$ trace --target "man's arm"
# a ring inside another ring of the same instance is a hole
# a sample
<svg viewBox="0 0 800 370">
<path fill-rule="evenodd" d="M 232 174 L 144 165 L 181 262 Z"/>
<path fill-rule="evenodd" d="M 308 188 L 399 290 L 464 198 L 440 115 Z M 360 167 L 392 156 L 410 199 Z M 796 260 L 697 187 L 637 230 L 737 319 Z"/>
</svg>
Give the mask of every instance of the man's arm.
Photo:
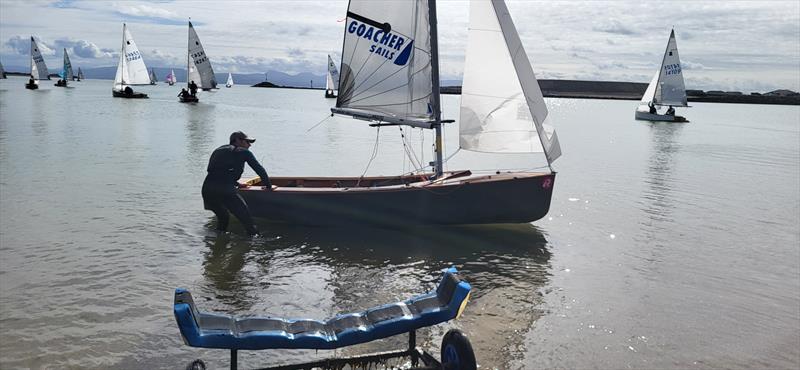
<svg viewBox="0 0 800 370">
<path fill-rule="evenodd" d="M 247 151 L 246 161 L 251 168 L 258 174 L 261 179 L 261 184 L 271 189 L 271 183 L 268 175 L 265 169 L 260 164 L 255 157 L 251 151 Z"/>
</svg>

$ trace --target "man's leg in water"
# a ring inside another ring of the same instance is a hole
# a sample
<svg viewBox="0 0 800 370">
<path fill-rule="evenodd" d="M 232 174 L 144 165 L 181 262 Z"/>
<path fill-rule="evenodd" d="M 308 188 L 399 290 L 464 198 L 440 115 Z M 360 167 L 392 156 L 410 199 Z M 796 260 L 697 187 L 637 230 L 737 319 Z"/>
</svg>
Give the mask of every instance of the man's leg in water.
<svg viewBox="0 0 800 370">
<path fill-rule="evenodd" d="M 222 201 L 216 199 L 206 203 L 206 208 L 212 211 L 216 215 L 217 221 L 217 230 L 223 232 L 227 231 L 228 223 L 229 225 L 230 216 L 228 211 Z"/>
<path fill-rule="evenodd" d="M 245 228 L 249 235 L 255 235 L 259 233 L 255 225 L 247 205 L 238 193 L 231 196 L 225 199 L 225 205 L 230 211 L 240 222 Z"/>
</svg>

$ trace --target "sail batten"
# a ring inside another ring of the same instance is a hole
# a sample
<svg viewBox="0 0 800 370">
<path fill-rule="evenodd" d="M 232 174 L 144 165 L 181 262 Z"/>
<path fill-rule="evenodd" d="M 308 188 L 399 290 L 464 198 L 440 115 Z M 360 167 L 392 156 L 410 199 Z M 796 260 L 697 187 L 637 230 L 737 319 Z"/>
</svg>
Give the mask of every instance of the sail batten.
<svg viewBox="0 0 800 370">
<path fill-rule="evenodd" d="M 547 108 L 539 85 L 507 8 L 502 0 L 473 0 L 470 5 L 470 15 L 469 38 L 465 62 L 460 115 L 460 148 L 471 151 L 497 153 L 528 153 L 543 152 L 550 164 L 561 155 L 561 150 L 555 131 L 549 124 Z"/>
</svg>

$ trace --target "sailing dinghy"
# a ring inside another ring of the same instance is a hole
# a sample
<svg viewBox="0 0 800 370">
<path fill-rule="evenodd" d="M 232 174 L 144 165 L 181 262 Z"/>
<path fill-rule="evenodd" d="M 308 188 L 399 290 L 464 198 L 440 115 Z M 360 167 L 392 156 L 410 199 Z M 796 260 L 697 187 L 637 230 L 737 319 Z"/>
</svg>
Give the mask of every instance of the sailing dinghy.
<svg viewBox="0 0 800 370">
<path fill-rule="evenodd" d="M 39 88 L 38 81 L 41 80 L 50 79 L 48 70 L 40 50 L 33 36 L 31 36 L 31 64 L 30 80 L 26 83 L 25 88 L 34 90 Z"/>
<path fill-rule="evenodd" d="M 192 80 L 202 91 L 208 91 L 216 88 L 217 84 L 211 63 L 204 50 L 197 34 L 190 20 L 189 25 L 187 56 L 187 89 Z M 179 95 L 180 102 L 198 102 L 199 100 L 196 95 Z"/>
<path fill-rule="evenodd" d="M 70 62 L 66 48 L 64 48 L 64 54 L 62 72 L 58 75 L 62 78 L 54 85 L 60 87 L 68 87 L 66 83 L 74 78 L 73 70 Z"/>
<path fill-rule="evenodd" d="M 176 77 L 174 73 L 174 70 L 171 70 L 169 75 L 165 78 L 165 80 L 168 84 L 170 86 L 174 85 L 176 81 Z"/>
<path fill-rule="evenodd" d="M 79 66 L 77 76 L 72 77 L 75 79 L 76 78 L 78 82 L 79 82 L 84 79 L 84 76 L 82 71 L 80 67 Z"/>
<path fill-rule="evenodd" d="M 684 117 L 674 115 L 674 107 L 688 107 L 684 81 L 675 36 L 673 28 L 670 35 L 661 65 L 648 86 L 635 113 L 635 118 L 639 120 L 681 122 L 688 122 Z M 667 113 L 659 114 L 656 107 L 669 106 Z"/>
<path fill-rule="evenodd" d="M 151 67 L 149 76 L 150 78 L 150 84 L 152 85 L 156 85 L 158 81 L 156 75 L 154 71 L 154 68 L 152 68 Z"/>
<path fill-rule="evenodd" d="M 229 73 L 227 78 L 226 85 L 227 88 L 231 88 L 234 84 L 233 78 L 231 73 Z"/>
<path fill-rule="evenodd" d="M 262 187 L 258 177 L 247 181 L 239 191 L 254 216 L 282 222 L 318 225 L 349 224 L 388 226 L 447 224 L 527 223 L 540 219 L 549 212 L 555 176 L 551 163 L 562 153 L 555 133 L 547 124 L 547 109 L 539 86 L 506 6 L 502 0 L 475 0 L 471 2 L 469 37 L 461 101 L 460 146 L 464 150 L 501 153 L 544 153 L 548 170 L 537 171 L 493 172 L 489 174 L 477 174 L 469 170 L 443 171 L 442 125 L 451 121 L 442 120 L 440 111 L 436 0 L 384 1 L 351 0 L 347 11 L 337 103 L 333 113 L 371 122 L 371 126 L 409 126 L 435 130 L 435 158 L 434 173 L 372 177 L 270 177 L 274 190 Z"/>
<path fill-rule="evenodd" d="M 0 79 L 5 79 L 7 78 L 5 70 L 3 68 L 2 63 L 0 63 Z"/>
<path fill-rule="evenodd" d="M 112 97 L 129 98 L 148 98 L 147 94 L 134 92 L 131 86 L 150 84 L 150 77 L 148 71 L 140 53 L 125 23 L 123 23 L 123 36 L 121 52 L 112 90 Z"/>
<path fill-rule="evenodd" d="M 335 98 L 337 97 L 334 91 L 334 89 L 338 87 L 339 83 L 339 73 L 330 55 L 328 55 L 328 67 L 326 83 L 326 87 L 325 98 Z"/>
</svg>

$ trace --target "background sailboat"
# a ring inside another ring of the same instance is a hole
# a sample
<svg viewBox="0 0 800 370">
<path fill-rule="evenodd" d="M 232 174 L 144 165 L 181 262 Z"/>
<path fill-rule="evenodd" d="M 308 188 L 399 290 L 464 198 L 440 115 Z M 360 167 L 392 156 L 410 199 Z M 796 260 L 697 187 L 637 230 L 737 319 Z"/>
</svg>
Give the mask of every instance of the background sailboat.
<svg viewBox="0 0 800 370">
<path fill-rule="evenodd" d="M 84 76 L 82 71 L 80 67 L 79 66 L 77 75 L 76 77 L 79 82 L 84 79 Z"/>
<path fill-rule="evenodd" d="M 41 80 L 50 79 L 48 70 L 40 50 L 33 36 L 31 36 L 31 72 L 30 74 L 31 78 L 25 86 L 29 89 L 38 89 L 38 81 Z"/>
<path fill-rule="evenodd" d="M 688 107 L 684 81 L 674 31 L 672 29 L 662 61 L 661 66 L 654 76 L 647 88 L 635 113 L 635 118 L 641 120 L 686 122 L 686 118 L 679 116 L 675 116 L 673 107 Z M 658 114 L 657 107 L 661 106 L 670 106 L 670 110 L 665 114 Z"/>
<path fill-rule="evenodd" d="M 189 22 L 188 52 L 187 63 L 188 64 L 187 71 L 188 71 L 187 84 L 191 81 L 194 81 L 200 89 L 206 91 L 217 88 L 217 84 L 213 70 L 209 59 L 205 52 L 197 34 L 191 22 Z"/>
<path fill-rule="evenodd" d="M 435 130 L 435 172 L 389 177 L 270 177 L 275 190 L 262 189 L 258 178 L 247 181 L 248 187 L 240 190 L 254 216 L 293 223 L 316 224 L 337 224 L 346 223 L 391 225 L 525 223 L 540 219 L 549 211 L 555 175 L 554 171 L 496 172 L 489 174 L 474 174 L 469 170 L 443 172 L 441 124 L 449 122 L 440 118 L 436 4 L 434 0 L 384 2 L 350 0 L 346 20 L 338 100 L 331 112 L 373 122 L 371 126 L 410 126 Z M 547 126 L 547 110 L 531 67 L 504 2 L 483 0 L 471 2 L 469 41 L 464 79 L 467 96 L 462 96 L 460 142 L 463 149 L 509 153 L 543 152 L 549 166 L 561 154 L 560 147 L 554 131 Z"/>
<path fill-rule="evenodd" d="M 56 86 L 63 87 L 67 87 L 68 81 L 72 80 L 74 76 L 73 71 L 68 55 L 66 48 L 64 48 L 63 66 L 60 75 L 61 79 L 54 85 Z"/>
<path fill-rule="evenodd" d="M 338 70 L 329 54 L 328 57 L 328 66 L 326 82 L 326 87 L 325 98 L 335 98 L 336 96 L 334 89 L 338 88 L 339 82 L 339 74 Z"/>
<path fill-rule="evenodd" d="M 150 85 L 150 78 L 147 68 L 127 26 L 123 23 L 123 36 L 121 52 L 112 90 L 112 96 L 116 97 L 131 98 L 147 98 L 147 94 L 134 92 L 130 86 L 139 85 Z"/>
<path fill-rule="evenodd" d="M 234 83 L 231 72 L 230 74 L 229 72 L 226 83 L 226 87 L 229 88 L 233 86 L 234 84 Z"/>
<path fill-rule="evenodd" d="M 3 67 L 1 61 L 0 63 L 0 79 L 6 79 L 6 73 Z"/>
<path fill-rule="evenodd" d="M 165 80 L 171 87 L 177 81 L 176 78 L 174 71 L 172 69 L 165 79 Z"/>
<path fill-rule="evenodd" d="M 154 71 L 154 68 L 151 68 L 149 78 L 150 76 L 150 84 L 155 86 L 158 81 L 156 75 Z"/>
</svg>

